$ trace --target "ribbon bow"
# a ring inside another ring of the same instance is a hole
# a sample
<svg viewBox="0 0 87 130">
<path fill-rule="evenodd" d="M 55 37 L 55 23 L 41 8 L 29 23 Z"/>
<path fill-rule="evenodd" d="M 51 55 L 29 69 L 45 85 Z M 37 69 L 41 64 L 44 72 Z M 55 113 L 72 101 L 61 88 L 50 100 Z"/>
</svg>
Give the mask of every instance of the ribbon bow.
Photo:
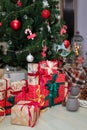
<svg viewBox="0 0 87 130">
<path fill-rule="evenodd" d="M 48 75 L 53 74 L 53 70 L 57 70 L 57 65 L 56 67 L 57 62 L 48 61 L 47 59 L 47 62 L 43 64 L 41 67 L 42 69 L 46 69 L 48 71 Z M 46 64 L 47 63 L 47 66 Z"/>
</svg>

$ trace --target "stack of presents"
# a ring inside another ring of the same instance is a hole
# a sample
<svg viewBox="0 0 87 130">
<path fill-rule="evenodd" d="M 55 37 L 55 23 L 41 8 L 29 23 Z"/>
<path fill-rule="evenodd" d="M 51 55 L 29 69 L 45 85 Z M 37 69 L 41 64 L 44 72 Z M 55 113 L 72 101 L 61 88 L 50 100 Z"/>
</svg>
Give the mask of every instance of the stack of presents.
<svg viewBox="0 0 87 130">
<path fill-rule="evenodd" d="M 35 126 L 36 123 L 40 114 L 41 110 L 45 109 L 47 107 L 52 107 L 59 104 L 63 103 L 66 99 L 69 93 L 70 87 L 70 86 L 67 82 L 67 86 L 66 83 L 67 78 L 65 71 L 61 71 L 61 73 L 58 69 L 59 62 L 55 60 L 54 61 L 50 61 L 46 60 L 48 61 L 42 61 L 38 63 L 30 63 L 28 64 L 28 68 L 27 79 L 23 79 L 19 81 L 11 82 L 11 80 L 3 77 L 3 75 L 0 70 L 1 75 L 0 78 L 0 106 L 2 110 L 1 112 L 0 110 L 0 116 L 3 116 L 3 113 L 5 113 L 5 115 L 11 115 L 11 123 L 13 124 L 30 126 L 31 127 Z"/>
</svg>

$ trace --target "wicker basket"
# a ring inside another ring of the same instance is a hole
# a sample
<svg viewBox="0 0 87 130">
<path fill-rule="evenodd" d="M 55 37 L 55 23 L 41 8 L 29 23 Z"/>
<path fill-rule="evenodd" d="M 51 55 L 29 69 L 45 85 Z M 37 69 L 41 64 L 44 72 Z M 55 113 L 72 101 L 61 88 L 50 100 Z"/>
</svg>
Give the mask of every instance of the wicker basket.
<svg viewBox="0 0 87 130">
<path fill-rule="evenodd" d="M 78 99 L 79 103 L 81 107 L 85 107 L 86 109 L 87 105 L 87 100 Z"/>
</svg>

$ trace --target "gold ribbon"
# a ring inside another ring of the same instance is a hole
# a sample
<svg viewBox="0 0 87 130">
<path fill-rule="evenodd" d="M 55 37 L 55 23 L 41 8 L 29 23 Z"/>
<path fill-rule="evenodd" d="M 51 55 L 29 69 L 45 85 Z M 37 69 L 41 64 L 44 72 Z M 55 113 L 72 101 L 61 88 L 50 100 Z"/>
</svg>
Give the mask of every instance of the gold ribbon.
<svg viewBox="0 0 87 130">
<path fill-rule="evenodd" d="M 45 101 L 44 102 L 45 96 L 41 94 L 40 87 L 40 85 L 38 85 L 38 90 L 37 88 L 36 93 L 38 97 L 34 99 L 29 99 L 31 100 L 36 101 L 41 104 L 39 105 L 42 106 L 43 106 Z"/>
</svg>

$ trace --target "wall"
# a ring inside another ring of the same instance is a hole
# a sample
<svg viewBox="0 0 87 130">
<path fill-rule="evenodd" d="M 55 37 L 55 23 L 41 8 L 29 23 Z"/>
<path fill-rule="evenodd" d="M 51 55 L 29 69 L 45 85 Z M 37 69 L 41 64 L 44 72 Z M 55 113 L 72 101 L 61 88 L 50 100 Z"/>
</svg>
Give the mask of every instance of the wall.
<svg viewBox="0 0 87 130">
<path fill-rule="evenodd" d="M 81 32 L 80 33 L 80 35 L 82 35 L 84 39 L 84 56 L 86 60 L 85 52 L 86 54 L 87 50 L 87 0 L 77 0 L 77 31 Z"/>
</svg>

